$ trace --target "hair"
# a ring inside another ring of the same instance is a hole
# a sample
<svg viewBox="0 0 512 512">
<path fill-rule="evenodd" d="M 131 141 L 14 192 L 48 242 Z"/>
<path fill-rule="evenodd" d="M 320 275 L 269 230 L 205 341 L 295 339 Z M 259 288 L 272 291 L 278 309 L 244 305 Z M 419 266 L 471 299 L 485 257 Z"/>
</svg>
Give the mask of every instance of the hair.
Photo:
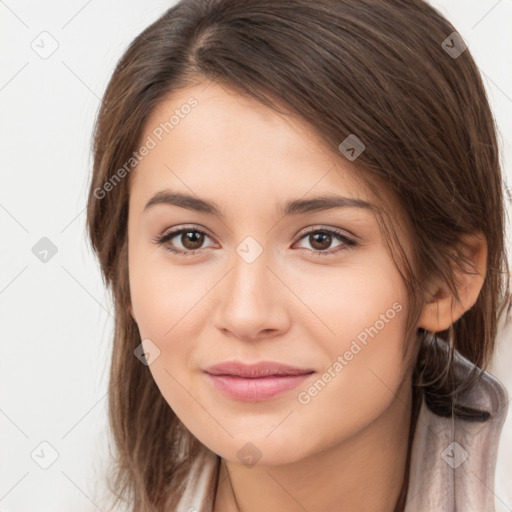
<svg viewBox="0 0 512 512">
<path fill-rule="evenodd" d="M 409 296 L 407 332 L 413 332 L 426 297 L 425 281 L 434 275 L 443 279 L 457 299 L 457 272 L 474 272 L 463 253 L 463 235 L 483 233 L 488 249 L 486 277 L 476 303 L 447 330 L 435 334 L 449 342 L 450 356 L 447 360 L 428 340 L 427 332 L 420 329 L 413 378 L 416 399 L 420 388 L 429 408 L 441 415 L 455 414 L 485 420 L 485 412 L 454 409 L 454 395 L 474 384 L 475 376 L 461 378 L 452 368 L 454 349 L 483 369 L 492 356 L 499 314 L 510 300 L 507 258 L 504 245 L 506 220 L 496 127 L 478 68 L 467 49 L 454 59 L 441 45 L 456 30 L 441 14 L 422 0 L 181 0 L 135 38 L 118 63 L 108 85 L 96 119 L 93 144 L 94 161 L 87 206 L 87 228 L 106 286 L 111 288 L 115 309 L 115 320 L 109 388 L 109 419 L 115 447 L 113 481 L 109 484 L 119 500 L 129 499 L 133 511 L 173 510 L 181 494 L 193 460 L 203 445 L 187 430 L 163 398 L 148 369 L 132 354 L 141 341 L 138 328 L 129 312 L 130 297 L 127 250 L 127 226 L 130 175 L 112 182 L 114 175 L 134 156 L 149 115 L 172 93 L 206 81 L 216 82 L 257 100 L 275 111 L 296 116 L 307 123 L 344 160 L 337 147 L 352 133 L 366 146 L 353 164 L 362 183 L 382 200 L 383 192 L 396 197 L 411 226 L 412 261 L 406 258 L 388 207 L 379 210 L 378 220 Z"/>
</svg>

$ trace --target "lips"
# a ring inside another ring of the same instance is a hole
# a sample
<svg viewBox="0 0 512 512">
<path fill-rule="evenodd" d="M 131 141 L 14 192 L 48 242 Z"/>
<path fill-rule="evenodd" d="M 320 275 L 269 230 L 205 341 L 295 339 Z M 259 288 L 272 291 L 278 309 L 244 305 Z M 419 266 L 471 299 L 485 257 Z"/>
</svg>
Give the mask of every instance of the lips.
<svg viewBox="0 0 512 512">
<path fill-rule="evenodd" d="M 209 379 L 216 388 L 231 398 L 248 401 L 259 401 L 269 399 L 293 389 L 314 373 L 312 369 L 295 367 L 275 362 L 264 361 L 254 364 L 246 364 L 238 362 L 226 362 L 208 367 L 204 371 Z"/>
</svg>

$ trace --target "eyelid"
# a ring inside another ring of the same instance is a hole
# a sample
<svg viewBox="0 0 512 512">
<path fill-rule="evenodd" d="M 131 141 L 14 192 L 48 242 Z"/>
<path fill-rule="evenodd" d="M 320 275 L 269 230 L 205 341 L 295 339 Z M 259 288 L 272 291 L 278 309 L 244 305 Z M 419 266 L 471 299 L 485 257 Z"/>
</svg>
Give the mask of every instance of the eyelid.
<svg viewBox="0 0 512 512">
<path fill-rule="evenodd" d="M 348 239 L 352 239 L 354 243 L 361 238 L 348 230 L 343 228 L 338 228 L 338 227 L 319 224 L 314 224 L 301 229 L 294 237 L 301 237 L 312 232 L 321 231 L 333 232 Z"/>
<path fill-rule="evenodd" d="M 213 239 L 214 238 L 209 231 L 204 227 L 200 225 L 196 224 L 189 224 L 191 225 L 184 224 L 184 225 L 176 227 L 166 229 L 162 235 L 155 237 L 158 238 L 165 238 L 169 235 L 174 235 L 174 236 L 183 231 L 196 231 L 200 233 L 204 234 Z"/>
</svg>

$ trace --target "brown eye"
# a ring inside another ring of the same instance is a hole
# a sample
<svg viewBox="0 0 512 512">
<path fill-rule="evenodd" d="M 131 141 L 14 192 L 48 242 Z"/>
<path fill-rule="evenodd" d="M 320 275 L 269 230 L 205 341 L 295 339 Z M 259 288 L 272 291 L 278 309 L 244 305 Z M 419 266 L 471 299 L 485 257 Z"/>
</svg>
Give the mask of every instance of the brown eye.
<svg viewBox="0 0 512 512">
<path fill-rule="evenodd" d="M 200 248 L 204 242 L 204 234 L 197 231 L 186 231 L 181 234 L 180 240 L 185 249 L 191 250 L 195 250 Z"/>
<path fill-rule="evenodd" d="M 332 242 L 332 237 L 330 234 L 323 232 L 318 232 L 309 235 L 309 240 L 312 247 L 316 250 L 324 250 L 328 249 Z"/>
<path fill-rule="evenodd" d="M 306 233 L 300 238 L 299 242 L 307 241 L 311 248 L 301 247 L 317 255 L 331 255 L 353 247 L 357 245 L 357 243 L 340 232 L 330 229 L 316 229 Z M 338 243 L 333 246 L 334 241 Z"/>
<path fill-rule="evenodd" d="M 154 242 L 165 247 L 166 250 L 173 253 L 185 255 L 192 255 L 201 251 L 206 240 L 211 239 L 206 233 L 194 228 L 182 228 L 170 232 L 160 237 L 155 237 Z M 204 248 L 212 247 L 207 245 Z"/>
</svg>

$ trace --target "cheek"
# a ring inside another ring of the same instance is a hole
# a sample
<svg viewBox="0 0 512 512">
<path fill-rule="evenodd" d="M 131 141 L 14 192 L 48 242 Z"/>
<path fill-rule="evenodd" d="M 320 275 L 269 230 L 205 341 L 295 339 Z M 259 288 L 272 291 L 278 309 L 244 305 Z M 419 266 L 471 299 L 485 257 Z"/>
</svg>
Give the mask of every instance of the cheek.
<svg viewBox="0 0 512 512">
<path fill-rule="evenodd" d="M 193 426 L 196 418 L 207 419 L 202 416 L 204 412 L 191 397 L 189 382 L 195 348 L 197 314 L 201 308 L 194 308 L 204 294 L 204 283 L 194 277 L 193 267 L 181 267 L 174 270 L 165 257 L 157 259 L 142 251 L 138 253 L 132 249 L 129 268 L 130 290 L 133 311 L 142 340 L 150 340 L 155 345 L 150 345 L 153 351 L 158 350 L 158 355 L 149 366 L 152 377 L 167 403 L 180 418 Z"/>
<path fill-rule="evenodd" d="M 323 425 L 325 430 L 335 436 L 344 437 L 355 433 L 381 414 L 394 401 L 408 369 L 403 353 L 407 306 L 407 292 L 396 269 L 387 263 L 387 259 L 383 257 L 379 265 L 364 265 L 327 272 L 316 276 L 314 288 L 310 286 L 311 278 L 297 277 L 298 287 L 304 289 L 305 302 L 321 321 L 305 327 L 310 331 L 308 337 L 314 341 L 326 356 L 322 374 L 310 386 L 298 390 L 299 412 Z"/>
<path fill-rule="evenodd" d="M 302 323 L 299 328 L 311 331 L 310 339 L 325 347 L 330 354 L 342 353 L 349 348 L 351 341 L 357 338 L 363 343 L 378 332 L 378 338 L 388 339 L 386 345 L 395 341 L 399 344 L 402 338 L 401 330 L 405 328 L 405 320 L 407 293 L 404 285 L 394 266 L 390 262 L 383 250 L 377 257 L 373 253 L 371 261 L 366 261 L 363 255 L 358 263 L 336 268 L 329 267 L 314 269 L 299 268 L 288 275 L 286 280 L 293 283 L 293 291 L 306 307 L 302 306 L 302 311 L 306 312 L 311 321 Z"/>
<path fill-rule="evenodd" d="M 140 331 L 141 337 L 153 339 L 156 343 L 165 345 L 166 341 L 174 339 L 174 334 L 192 327 L 192 321 L 201 309 L 196 307 L 208 290 L 204 281 L 199 279 L 193 265 L 187 266 L 173 266 L 167 259 L 165 254 L 160 254 L 156 257 L 134 249 L 130 255 L 130 264 L 129 268 L 131 300 L 134 313 Z"/>
</svg>

